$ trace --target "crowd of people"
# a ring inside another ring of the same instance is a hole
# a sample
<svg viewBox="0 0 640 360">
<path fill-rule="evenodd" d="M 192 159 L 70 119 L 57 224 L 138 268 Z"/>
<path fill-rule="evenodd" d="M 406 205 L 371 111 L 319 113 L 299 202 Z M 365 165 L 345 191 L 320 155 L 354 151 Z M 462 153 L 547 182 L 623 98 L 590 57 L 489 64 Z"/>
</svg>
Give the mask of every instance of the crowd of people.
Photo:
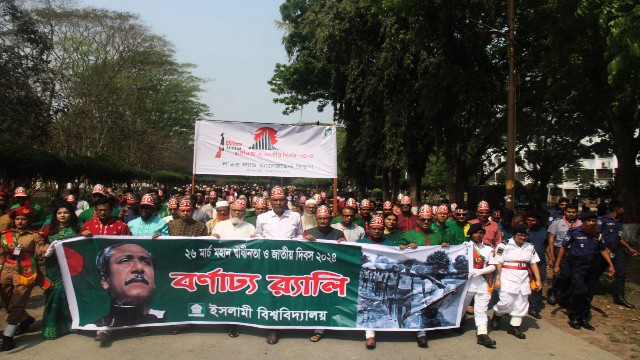
<svg viewBox="0 0 640 360">
<path fill-rule="evenodd" d="M 604 271 L 615 277 L 613 298 L 615 303 L 628 308 L 635 308 L 625 299 L 625 250 L 634 256 L 638 253 L 623 239 L 621 221 L 625 208 L 620 202 L 610 201 L 607 215 L 600 216 L 585 210 L 580 216 L 576 205 L 562 197 L 548 218 L 541 213 L 491 209 L 489 202 L 481 201 L 472 208 L 443 200 L 437 205 L 417 205 L 410 197 L 401 195 L 393 202 L 380 199 L 338 197 L 335 201 L 325 193 L 292 187 L 230 186 L 204 186 L 167 189 L 161 186 L 139 195 L 128 189 L 117 195 L 110 188 L 94 185 L 88 202 L 81 199 L 77 191 L 53 201 L 52 212 L 47 215 L 42 206 L 32 203 L 27 190 L 22 187 L 14 188 L 13 197 L 5 190 L 0 190 L 0 296 L 8 315 L 2 338 L 2 351 L 15 348 L 14 336 L 27 332 L 35 319 L 24 310 L 33 289 L 38 284 L 45 289 L 45 307 L 42 324 L 43 339 L 55 339 L 71 332 L 71 317 L 55 252 L 55 244 L 60 240 L 80 236 L 106 235 L 111 236 L 133 235 L 154 238 L 161 236 L 213 237 L 220 239 L 297 239 L 303 241 L 325 240 L 383 245 L 401 249 L 434 246 L 467 245 L 473 253 L 473 270 L 465 300 L 466 316 L 474 316 L 477 344 L 489 347 L 497 345 L 488 332 L 500 329 L 502 316 L 511 316 L 507 332 L 520 340 L 527 337 L 520 327 L 524 316 L 540 319 L 545 297 L 548 304 L 565 307 L 569 316 L 568 323 L 571 328 L 594 330 L 590 322 L 590 305 L 597 280 Z M 370 286 L 375 294 L 384 298 L 386 291 L 384 273 L 362 272 L 360 287 Z M 111 331 L 98 329 L 95 339 L 103 344 L 111 341 Z M 280 338 L 278 330 L 266 330 L 266 342 L 276 344 Z M 366 348 L 376 348 L 375 331 L 366 330 Z M 326 335 L 323 329 L 316 329 L 309 340 L 317 343 Z M 426 333 L 417 332 L 417 346 L 428 347 Z M 553 274 L 553 282 L 543 295 L 548 268 Z M 238 327 L 227 325 L 228 336 L 239 337 Z M 100 320 L 104 326 L 113 326 L 115 319 L 108 316 Z M 108 268 L 100 273 L 107 285 L 112 275 Z M 186 328 L 183 324 L 170 328 L 171 334 L 178 334 Z M 389 303 L 389 309 L 397 311 L 399 319 L 403 306 Z"/>
</svg>

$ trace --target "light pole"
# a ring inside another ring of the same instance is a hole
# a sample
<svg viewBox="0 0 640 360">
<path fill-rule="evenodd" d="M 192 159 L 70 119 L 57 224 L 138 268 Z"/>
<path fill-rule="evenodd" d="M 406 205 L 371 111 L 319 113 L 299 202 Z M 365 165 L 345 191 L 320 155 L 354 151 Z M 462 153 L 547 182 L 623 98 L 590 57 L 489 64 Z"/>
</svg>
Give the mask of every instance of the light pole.
<svg viewBox="0 0 640 360">
<path fill-rule="evenodd" d="M 507 153 L 506 170 L 506 183 L 505 208 L 514 210 L 515 200 L 515 158 L 516 136 L 516 95 L 515 72 L 514 30 L 515 7 L 514 0 L 507 0 L 508 4 L 507 23 L 508 30 L 507 35 L 508 57 L 509 61 L 508 92 L 507 121 L 507 140 L 506 149 Z"/>
</svg>

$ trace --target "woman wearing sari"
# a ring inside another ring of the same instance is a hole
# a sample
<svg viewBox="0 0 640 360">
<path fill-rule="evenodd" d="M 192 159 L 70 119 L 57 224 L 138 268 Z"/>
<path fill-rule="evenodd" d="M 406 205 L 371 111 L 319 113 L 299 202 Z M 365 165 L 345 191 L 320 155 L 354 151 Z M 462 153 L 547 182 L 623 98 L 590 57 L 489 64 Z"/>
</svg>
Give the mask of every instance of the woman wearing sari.
<svg viewBox="0 0 640 360">
<path fill-rule="evenodd" d="M 46 275 L 52 286 L 45 293 L 45 306 L 42 323 L 42 335 L 44 340 L 52 340 L 67 334 L 71 332 L 71 316 L 67 300 L 62 281 L 62 277 L 57 258 L 54 253 L 54 247 L 52 243 L 45 256 Z M 51 223 L 44 230 L 45 235 L 50 243 L 60 240 L 77 236 L 79 232 L 78 218 L 71 204 L 64 202 L 54 206 L 54 217 Z"/>
</svg>

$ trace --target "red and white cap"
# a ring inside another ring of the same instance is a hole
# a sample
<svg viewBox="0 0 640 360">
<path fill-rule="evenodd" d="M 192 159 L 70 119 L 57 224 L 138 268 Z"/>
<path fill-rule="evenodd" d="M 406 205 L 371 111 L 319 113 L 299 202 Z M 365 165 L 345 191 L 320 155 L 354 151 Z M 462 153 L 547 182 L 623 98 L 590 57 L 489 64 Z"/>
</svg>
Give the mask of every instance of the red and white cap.
<svg viewBox="0 0 640 360">
<path fill-rule="evenodd" d="M 28 194 L 27 190 L 23 187 L 17 187 L 14 191 L 14 197 L 27 197 L 28 195 Z"/>
<path fill-rule="evenodd" d="M 438 206 L 434 206 L 436 205 L 432 206 L 431 205 L 432 213 L 435 214 L 438 212 Z"/>
<path fill-rule="evenodd" d="M 70 194 L 66 198 L 65 196 L 65 201 L 69 203 L 75 203 L 76 201 L 76 200 L 75 196 Z"/>
<path fill-rule="evenodd" d="M 492 213 L 492 217 L 495 218 L 501 218 L 501 212 L 498 210 L 494 210 Z"/>
<path fill-rule="evenodd" d="M 417 215 L 427 215 L 432 216 L 432 210 L 430 206 L 428 205 L 422 205 L 419 210 L 419 214 Z"/>
<path fill-rule="evenodd" d="M 376 216 L 371 219 L 369 227 L 371 228 L 374 227 L 380 227 L 384 228 L 384 221 L 382 217 L 380 216 Z"/>
<path fill-rule="evenodd" d="M 307 200 L 307 197 L 303 195 L 301 197 L 300 195 L 299 202 L 301 204 L 305 204 Z"/>
<path fill-rule="evenodd" d="M 184 199 L 182 199 L 179 204 L 179 210 L 188 210 L 192 209 L 192 204 L 190 199 L 186 198 Z"/>
<path fill-rule="evenodd" d="M 274 187 L 271 191 L 271 198 L 276 199 L 280 199 L 280 198 L 284 199 L 285 197 L 285 193 L 283 189 L 279 187 Z"/>
<path fill-rule="evenodd" d="M 322 200 L 322 196 L 319 194 L 315 194 L 314 193 L 313 198 L 316 202 L 321 202 Z"/>
<path fill-rule="evenodd" d="M 361 208 L 368 209 L 372 208 L 371 207 L 371 203 L 370 200 L 366 199 L 363 199 L 361 202 Z"/>
<path fill-rule="evenodd" d="M 177 209 L 178 207 L 178 200 L 175 198 L 170 198 L 168 202 L 168 208 L 171 209 Z"/>
<path fill-rule="evenodd" d="M 328 207 L 324 205 L 322 205 L 318 207 L 316 214 L 317 217 L 324 216 L 330 216 L 330 213 Z"/>
<path fill-rule="evenodd" d="M 163 197 L 164 195 L 163 190 L 159 189 L 158 190 L 158 195 L 159 197 Z"/>
<path fill-rule="evenodd" d="M 266 207 L 267 205 L 266 200 L 263 198 L 256 198 L 255 202 L 254 207 Z"/>
<path fill-rule="evenodd" d="M 437 213 L 443 213 L 448 214 L 449 212 L 449 208 L 448 206 L 443 204 L 443 205 L 438 206 Z"/>
<path fill-rule="evenodd" d="M 326 192 L 321 192 L 321 194 L 320 194 L 322 198 L 326 198 L 327 196 Z"/>
<path fill-rule="evenodd" d="M 245 199 L 237 199 L 234 203 L 233 201 L 233 205 L 238 206 L 246 207 L 247 204 Z"/>
<path fill-rule="evenodd" d="M 265 199 L 269 194 L 267 191 L 263 191 L 262 194 Z"/>
<path fill-rule="evenodd" d="M 385 201 L 383 204 L 383 209 L 389 210 L 387 209 L 393 209 L 393 205 L 391 201 Z"/>
<path fill-rule="evenodd" d="M 140 204 L 140 206 L 151 206 L 155 207 L 155 205 L 153 197 L 149 194 L 145 194 L 142 198 Z"/>
<path fill-rule="evenodd" d="M 346 201 L 345 206 L 347 207 L 351 207 L 355 209 L 357 209 L 357 203 L 355 199 L 354 198 L 350 198 Z"/>
<path fill-rule="evenodd" d="M 209 197 L 212 198 L 217 198 L 217 193 L 215 191 L 211 191 L 209 194 Z"/>
<path fill-rule="evenodd" d="M 403 196 L 400 201 L 401 205 L 407 205 L 407 204 L 411 205 L 411 198 L 408 196 Z"/>
<path fill-rule="evenodd" d="M 107 196 L 106 195 L 106 194 L 104 186 L 100 184 L 96 184 L 93 188 L 92 190 L 92 194 L 99 194 Z"/>
<path fill-rule="evenodd" d="M 483 200 L 484 201 L 480 201 L 478 204 L 477 210 L 490 210 L 490 207 L 488 202 Z"/>
<path fill-rule="evenodd" d="M 450 206 L 451 212 L 455 212 L 458 207 L 457 203 L 452 203 Z"/>
<path fill-rule="evenodd" d="M 127 204 L 133 204 L 137 202 L 137 201 L 136 197 L 132 194 L 127 194 L 125 197 Z"/>
<path fill-rule="evenodd" d="M 225 199 L 230 203 L 230 204 L 235 202 L 235 200 L 236 200 L 234 196 L 230 195 Z"/>
</svg>

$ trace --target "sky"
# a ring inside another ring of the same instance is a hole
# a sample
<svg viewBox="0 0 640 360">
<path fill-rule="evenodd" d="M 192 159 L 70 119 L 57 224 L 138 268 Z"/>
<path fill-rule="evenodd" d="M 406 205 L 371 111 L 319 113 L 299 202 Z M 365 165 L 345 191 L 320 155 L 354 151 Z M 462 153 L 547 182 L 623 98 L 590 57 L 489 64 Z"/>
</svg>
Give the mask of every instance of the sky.
<svg viewBox="0 0 640 360">
<path fill-rule="evenodd" d="M 203 86 L 205 90 L 201 95 L 201 101 L 209 106 L 213 114 L 211 118 L 219 120 L 291 124 L 301 122 L 331 122 L 333 109 L 329 107 L 322 113 L 317 113 L 315 103 L 305 107 L 303 113 L 297 112 L 288 116 L 283 115 L 284 105 L 272 103 L 274 96 L 267 82 L 272 76 L 276 63 L 287 63 L 288 59 L 281 42 L 284 32 L 276 26 L 275 21 L 280 20 L 279 7 L 283 0 L 93 0 L 79 0 L 79 6 L 103 8 L 137 14 L 146 25 L 150 26 L 153 32 L 164 36 L 175 45 L 177 62 L 196 64 L 193 74 L 209 81 Z"/>
</svg>

